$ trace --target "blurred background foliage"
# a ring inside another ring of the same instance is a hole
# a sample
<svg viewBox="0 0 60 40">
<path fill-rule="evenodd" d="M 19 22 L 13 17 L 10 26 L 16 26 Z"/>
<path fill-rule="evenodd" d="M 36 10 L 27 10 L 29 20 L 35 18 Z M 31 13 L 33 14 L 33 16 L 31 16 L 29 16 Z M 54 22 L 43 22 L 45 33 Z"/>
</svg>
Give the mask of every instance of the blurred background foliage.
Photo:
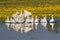
<svg viewBox="0 0 60 40">
<path fill-rule="evenodd" d="M 7 16 L 11 16 L 13 14 L 17 11 L 21 12 L 19 11 L 22 10 L 27 10 L 31 12 L 33 16 L 37 16 L 36 15 L 39 17 L 43 17 L 45 14 L 48 18 L 49 17 L 53 14 L 55 17 L 60 17 L 60 0 L 0 0 L 0 18 L 6 18 Z"/>
</svg>

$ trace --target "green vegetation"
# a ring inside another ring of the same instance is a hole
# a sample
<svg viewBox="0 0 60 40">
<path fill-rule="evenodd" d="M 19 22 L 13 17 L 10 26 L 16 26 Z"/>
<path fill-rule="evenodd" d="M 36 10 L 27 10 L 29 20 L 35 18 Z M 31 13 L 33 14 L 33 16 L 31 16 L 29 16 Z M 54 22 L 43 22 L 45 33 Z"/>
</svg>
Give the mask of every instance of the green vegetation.
<svg viewBox="0 0 60 40">
<path fill-rule="evenodd" d="M 41 17 L 45 15 L 48 17 L 50 17 L 53 13 L 54 17 L 60 17 L 60 1 L 58 0 L 48 0 L 50 1 L 46 0 L 45 1 L 43 0 L 34 0 L 36 1 L 28 0 L 23 1 L 25 0 L 8 0 L 10 1 L 6 0 L 0 0 L 0 19 L 3 18 L 5 19 L 7 16 L 11 16 L 13 14 L 17 11 L 24 10 L 29 10 L 32 14 L 34 16 L 38 15 L 36 16 Z"/>
</svg>

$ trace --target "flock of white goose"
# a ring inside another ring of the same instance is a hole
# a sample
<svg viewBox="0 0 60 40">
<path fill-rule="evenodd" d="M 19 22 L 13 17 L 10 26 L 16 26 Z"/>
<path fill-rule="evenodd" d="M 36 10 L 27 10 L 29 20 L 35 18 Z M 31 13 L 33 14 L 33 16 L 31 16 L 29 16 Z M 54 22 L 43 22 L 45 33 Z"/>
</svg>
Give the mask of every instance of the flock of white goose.
<svg viewBox="0 0 60 40">
<path fill-rule="evenodd" d="M 39 22 L 39 19 L 36 15 L 35 19 L 30 12 L 26 10 L 22 11 L 22 9 L 20 14 L 18 11 L 14 14 L 13 13 L 12 17 L 7 17 L 7 21 L 6 19 L 5 22 Z M 44 22 L 47 23 L 47 19 L 45 15 L 40 21 L 40 22 Z M 49 22 L 55 22 L 52 14 L 50 21 L 49 19 Z"/>
<path fill-rule="evenodd" d="M 17 31 L 21 30 L 21 33 L 23 33 L 23 30 L 24 30 L 24 32 L 27 32 L 30 31 L 31 29 L 33 29 L 33 22 L 35 24 L 35 29 L 37 29 L 37 27 L 39 23 L 39 20 L 40 20 L 42 26 L 44 26 L 46 28 L 46 25 L 47 25 L 47 19 L 45 15 L 43 18 L 41 18 L 41 20 L 37 16 L 35 17 L 32 16 L 32 14 L 28 11 L 27 10 L 24 10 L 24 11 L 21 10 L 21 12 L 20 13 L 18 11 L 16 13 L 12 15 L 12 17 L 7 17 L 7 19 L 5 20 L 5 22 L 8 22 L 6 24 L 8 28 L 8 30 L 10 26 L 11 26 L 11 28 L 12 28 Z M 54 23 L 53 22 L 55 22 L 55 20 L 54 20 L 53 15 L 51 16 L 51 19 L 49 21 L 51 26 L 52 26 L 52 30 L 53 30 Z M 19 22 L 19 23 L 26 23 L 24 24 L 25 26 L 32 26 L 32 27 L 25 27 L 21 24 L 18 25 L 18 24 L 9 24 L 11 21 L 13 23 Z M 29 24 L 29 23 L 31 23 Z M 9 25 L 11 25 L 9 26 Z"/>
</svg>

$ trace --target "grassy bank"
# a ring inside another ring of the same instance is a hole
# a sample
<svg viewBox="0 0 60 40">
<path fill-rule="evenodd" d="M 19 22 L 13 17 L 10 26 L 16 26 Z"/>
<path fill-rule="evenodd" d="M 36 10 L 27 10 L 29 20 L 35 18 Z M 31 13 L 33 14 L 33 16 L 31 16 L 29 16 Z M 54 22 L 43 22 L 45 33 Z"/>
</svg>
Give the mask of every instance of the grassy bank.
<svg viewBox="0 0 60 40">
<path fill-rule="evenodd" d="M 36 16 L 41 17 L 45 15 L 48 17 L 50 17 L 53 13 L 54 17 L 60 17 L 60 2 L 57 0 L 52 0 L 54 1 L 50 0 L 52 1 L 45 0 L 47 1 L 37 0 L 38 1 L 34 0 L 36 1 L 29 0 L 31 1 L 25 0 L 27 1 L 22 0 L 18 1 L 20 0 L 16 1 L 18 0 L 13 1 L 15 0 L 11 1 L 13 0 L 9 1 L 11 0 L 7 1 L 9 0 L 4 1 L 6 0 L 2 1 L 2 0 L 0 2 L 1 6 L 0 4 L 0 19 L 4 18 L 4 20 L 7 16 L 11 16 L 13 14 L 17 11 L 23 10 L 27 10 L 31 12 L 33 16 Z"/>
<path fill-rule="evenodd" d="M 6 18 L 8 16 L 10 16 L 16 12 L 17 11 L 21 12 L 19 11 L 22 10 L 27 10 L 31 12 L 33 16 L 37 16 L 36 15 L 40 17 L 44 16 L 45 15 L 49 17 L 53 14 L 55 17 L 60 17 L 60 6 L 56 7 L 20 7 L 22 8 L 18 7 L 14 8 L 13 7 L 9 8 L 11 7 L 5 8 L 0 8 L 0 18 L 3 18 L 1 17 Z"/>
</svg>

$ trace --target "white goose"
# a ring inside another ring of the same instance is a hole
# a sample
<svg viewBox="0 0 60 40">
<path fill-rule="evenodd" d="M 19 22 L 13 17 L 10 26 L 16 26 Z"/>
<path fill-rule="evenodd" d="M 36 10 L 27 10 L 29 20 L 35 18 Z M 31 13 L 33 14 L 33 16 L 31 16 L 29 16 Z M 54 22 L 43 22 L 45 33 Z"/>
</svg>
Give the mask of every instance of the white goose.
<svg viewBox="0 0 60 40">
<path fill-rule="evenodd" d="M 16 13 L 11 16 L 15 18 L 19 15 L 19 11 L 16 12 Z"/>
<path fill-rule="evenodd" d="M 23 12 L 25 18 L 30 15 L 32 14 L 29 12 L 30 11 L 24 10 L 24 14 Z"/>
<path fill-rule="evenodd" d="M 17 21 L 18 23 L 18 17 L 19 19 L 18 15 L 19 17 L 19 12 L 17 11 L 16 13 L 12 15 L 12 16 L 16 23 Z"/>
<path fill-rule="evenodd" d="M 41 19 L 41 22 L 46 23 L 47 23 L 47 20 L 45 15 L 43 19 Z"/>
<path fill-rule="evenodd" d="M 22 9 L 21 12 L 19 16 L 18 22 L 24 22 L 24 17 L 22 16 L 24 16 L 22 12 Z"/>
<path fill-rule="evenodd" d="M 39 23 L 39 20 L 37 16 L 35 18 L 35 28 L 36 30 Z"/>
<path fill-rule="evenodd" d="M 26 22 L 28 23 L 32 22 L 33 24 L 33 16 L 31 17 L 27 16 Z"/>
<path fill-rule="evenodd" d="M 32 15 L 30 18 L 30 22 L 32 22 L 33 24 L 34 19 Z"/>
<path fill-rule="evenodd" d="M 13 17 L 11 17 L 10 20 L 10 22 L 15 23 L 15 21 Z"/>
<path fill-rule="evenodd" d="M 36 15 L 35 19 L 35 23 L 38 23 L 39 21 L 39 19 Z"/>
<path fill-rule="evenodd" d="M 6 18 L 5 22 L 10 22 L 10 18 L 8 16 L 7 19 Z"/>
<path fill-rule="evenodd" d="M 54 19 L 52 14 L 52 17 L 49 22 L 54 22 Z"/>
<path fill-rule="evenodd" d="M 30 17 L 28 16 L 26 20 L 26 23 L 30 22 Z"/>
</svg>

